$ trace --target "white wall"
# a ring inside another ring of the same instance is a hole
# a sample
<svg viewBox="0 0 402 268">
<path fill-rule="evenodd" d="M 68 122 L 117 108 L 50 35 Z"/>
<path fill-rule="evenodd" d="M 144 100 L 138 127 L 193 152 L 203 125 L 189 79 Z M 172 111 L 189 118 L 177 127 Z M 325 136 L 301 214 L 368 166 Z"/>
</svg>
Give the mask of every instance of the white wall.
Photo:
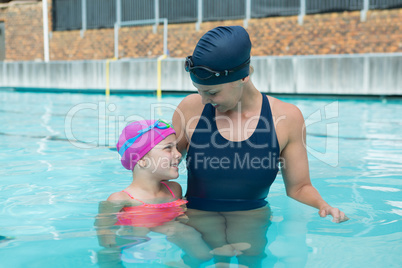
<svg viewBox="0 0 402 268">
<path fill-rule="evenodd" d="M 256 87 L 263 92 L 299 94 L 342 94 L 365 95 L 402 95 L 402 52 L 392 54 L 369 54 L 347 55 L 266 57 L 252 57 L 252 64 L 255 70 L 252 79 Z M 0 62 L 0 87 L 33 88 L 103 90 L 106 86 L 106 60 L 98 60 L 96 61 L 55 61 L 47 63 L 41 62 Z M 157 86 L 157 59 L 130 59 L 130 60 L 110 61 L 110 90 L 155 90 Z M 183 69 L 184 59 L 174 58 L 168 58 L 162 62 L 162 90 L 181 91 L 195 90 L 188 75 Z"/>
</svg>

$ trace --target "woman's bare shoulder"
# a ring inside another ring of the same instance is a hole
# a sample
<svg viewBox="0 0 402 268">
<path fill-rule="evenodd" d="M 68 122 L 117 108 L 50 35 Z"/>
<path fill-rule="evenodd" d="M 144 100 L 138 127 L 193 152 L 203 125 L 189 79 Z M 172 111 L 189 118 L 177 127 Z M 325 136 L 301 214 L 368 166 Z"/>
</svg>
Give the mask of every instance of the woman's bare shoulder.
<svg viewBox="0 0 402 268">
<path fill-rule="evenodd" d="M 173 116 L 172 121 L 176 131 L 184 130 L 184 126 L 188 127 L 186 123 L 191 122 L 195 125 L 197 120 L 193 120 L 201 115 L 205 105 L 202 104 L 202 97 L 198 94 L 191 94 L 186 96 L 177 107 Z"/>
<path fill-rule="evenodd" d="M 183 98 L 182 103 L 184 103 L 199 102 L 201 100 L 201 96 L 197 93 L 193 93 L 191 94 L 190 94 Z"/>
<path fill-rule="evenodd" d="M 183 99 L 178 106 L 177 109 L 182 111 L 184 113 L 199 113 L 199 111 L 201 111 L 201 113 L 204 106 L 202 103 L 202 99 L 200 95 L 198 94 L 190 94 Z"/>
<path fill-rule="evenodd" d="M 267 96 L 271 107 L 272 112 L 276 120 L 280 120 L 287 119 L 286 121 L 292 124 L 292 123 L 299 122 L 304 122 L 303 116 L 300 110 L 296 105 L 283 101 L 282 101 L 277 98 L 271 96 Z"/>
</svg>

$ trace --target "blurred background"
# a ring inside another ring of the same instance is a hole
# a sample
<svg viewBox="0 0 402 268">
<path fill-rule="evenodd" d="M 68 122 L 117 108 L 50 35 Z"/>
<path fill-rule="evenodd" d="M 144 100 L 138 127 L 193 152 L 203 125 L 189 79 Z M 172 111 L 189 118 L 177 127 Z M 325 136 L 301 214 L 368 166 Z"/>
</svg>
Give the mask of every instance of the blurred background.
<svg viewBox="0 0 402 268">
<path fill-rule="evenodd" d="M 0 245 L 2 251 L 0 267 L 103 267 L 94 225 L 99 203 L 113 192 L 122 190 L 131 181 L 131 174 L 121 167 L 115 148 L 116 140 L 127 122 L 140 118 L 163 118 L 169 121 L 178 104 L 188 93 L 196 91 L 183 67 L 185 57 L 191 54 L 199 38 L 210 29 L 222 25 L 240 25 L 246 28 L 253 44 L 251 62 L 255 69 L 252 80 L 258 90 L 295 105 L 302 111 L 307 127 L 307 146 L 312 181 L 328 203 L 343 210 L 351 218 L 348 222 L 338 225 L 319 217 L 316 210 L 287 198 L 281 173 L 272 185 L 268 198 L 273 214 L 267 236 L 269 243 L 262 267 L 400 267 L 402 247 L 402 179 L 402 7 L 402 0 L 90 0 L 8 1 L 0 0 Z M 133 261 L 145 261 L 144 267 L 160 267 L 171 259 L 180 260 L 181 251 L 160 235 L 132 250 Z M 186 192 L 187 186 L 185 161 L 178 181 Z M 131 260 L 122 259 L 124 266 Z"/>
<path fill-rule="evenodd" d="M 99 90 L 105 88 L 105 81 L 110 80 L 110 90 L 155 90 L 157 86 L 157 58 L 163 55 L 169 56 L 162 64 L 162 90 L 175 91 L 193 91 L 193 87 L 182 67 L 184 57 L 191 54 L 199 38 L 210 29 L 222 25 L 242 25 L 249 32 L 252 43 L 252 64 L 257 68 L 253 80 L 262 92 L 300 94 L 396 95 L 402 95 L 402 0 L 342 0 L 338 1 L 320 0 L 127 0 L 88 0 L 8 1 L 0 0 L 0 62 L 0 87 L 79 89 Z M 105 59 L 120 59 L 110 63 L 110 78 Z M 45 66 L 39 62 L 51 62 Z"/>
</svg>

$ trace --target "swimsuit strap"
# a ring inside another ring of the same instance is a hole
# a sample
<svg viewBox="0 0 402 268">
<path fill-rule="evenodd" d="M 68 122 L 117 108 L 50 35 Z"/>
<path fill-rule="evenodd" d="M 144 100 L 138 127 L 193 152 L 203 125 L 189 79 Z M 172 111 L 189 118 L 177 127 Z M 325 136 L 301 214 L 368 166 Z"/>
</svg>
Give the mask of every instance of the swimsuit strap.
<svg viewBox="0 0 402 268">
<path fill-rule="evenodd" d="M 124 190 L 121 192 L 127 193 L 125 194 L 129 195 L 130 198 L 137 201 L 142 202 L 140 203 L 144 204 L 146 203 L 142 201 L 133 197 L 130 193 Z"/>
<path fill-rule="evenodd" d="M 126 193 L 131 199 L 141 202 L 142 204 L 146 204 L 146 203 L 140 200 L 135 198 L 128 192 L 124 190 L 122 192 Z M 173 197 L 174 198 L 176 198 L 175 195 L 171 189 L 166 183 L 161 181 L 162 184 L 166 186 L 166 187 L 169 191 Z"/>
<path fill-rule="evenodd" d="M 174 199 L 175 197 L 176 199 L 176 197 L 172 190 L 171 189 L 165 182 L 161 181 L 162 184 L 166 186 L 166 187 L 172 195 Z"/>
</svg>

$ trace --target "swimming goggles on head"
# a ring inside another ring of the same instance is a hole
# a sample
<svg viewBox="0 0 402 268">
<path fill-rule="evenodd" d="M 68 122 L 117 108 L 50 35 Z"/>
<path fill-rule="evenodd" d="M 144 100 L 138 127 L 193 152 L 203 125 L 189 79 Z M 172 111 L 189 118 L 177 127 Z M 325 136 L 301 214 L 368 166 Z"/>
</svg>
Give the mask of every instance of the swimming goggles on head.
<svg viewBox="0 0 402 268">
<path fill-rule="evenodd" d="M 187 56 L 185 60 L 185 70 L 192 73 L 198 78 L 202 80 L 206 80 L 209 79 L 214 76 L 216 77 L 223 76 L 227 76 L 231 73 L 235 72 L 241 69 L 250 63 L 250 57 L 247 61 L 240 65 L 230 70 L 218 71 L 213 70 L 206 66 L 201 65 L 197 66 L 194 66 L 194 64 L 192 60 L 192 56 Z M 201 77 L 195 73 L 196 70 L 201 70 L 205 71 L 209 73 L 208 75 Z"/>
<path fill-rule="evenodd" d="M 143 129 L 137 131 L 138 135 L 137 135 L 134 137 L 129 139 L 123 144 L 119 150 L 119 153 L 122 158 L 126 150 L 132 146 L 137 139 L 147 132 L 153 129 L 155 129 L 161 136 L 161 133 L 156 129 L 166 129 L 171 127 L 170 124 L 167 123 L 162 120 L 158 119 L 155 123 L 150 125 Z"/>
</svg>

